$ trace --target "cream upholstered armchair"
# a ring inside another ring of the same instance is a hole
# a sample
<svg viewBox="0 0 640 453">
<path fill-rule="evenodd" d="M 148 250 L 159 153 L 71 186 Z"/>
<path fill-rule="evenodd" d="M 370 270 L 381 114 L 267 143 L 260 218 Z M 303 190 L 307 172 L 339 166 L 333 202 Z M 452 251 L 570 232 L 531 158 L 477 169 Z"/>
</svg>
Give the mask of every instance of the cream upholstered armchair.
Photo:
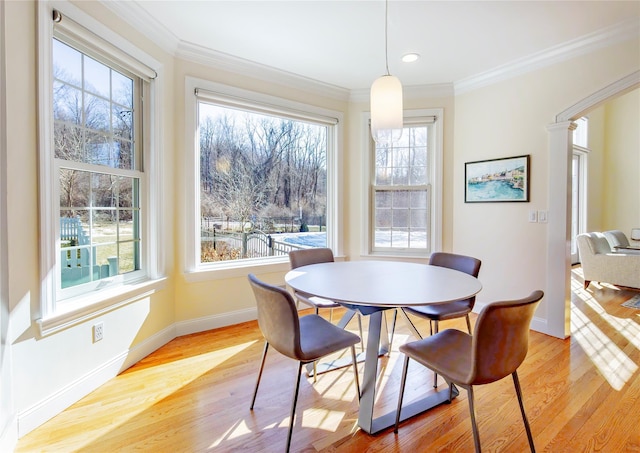
<svg viewBox="0 0 640 453">
<path fill-rule="evenodd" d="M 613 252 L 620 252 L 630 254 L 640 254 L 640 249 L 636 249 L 632 248 L 630 243 L 625 233 L 619 230 L 612 230 L 608 231 L 604 231 L 603 234 L 609 243 Z"/>
<path fill-rule="evenodd" d="M 623 286 L 636 288 L 640 288 L 640 254 L 613 253 L 611 247 L 603 233 L 595 232 L 581 234 L 577 236 L 577 243 L 585 281 L 584 286 L 586 289 L 591 281 L 602 282 Z"/>
</svg>

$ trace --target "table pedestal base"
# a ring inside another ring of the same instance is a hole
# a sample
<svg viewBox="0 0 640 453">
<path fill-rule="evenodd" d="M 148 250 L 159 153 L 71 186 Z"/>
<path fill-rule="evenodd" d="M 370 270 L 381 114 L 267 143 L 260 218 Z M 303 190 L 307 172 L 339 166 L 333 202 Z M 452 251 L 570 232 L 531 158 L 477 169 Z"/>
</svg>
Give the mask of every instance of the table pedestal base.
<svg viewBox="0 0 640 453">
<path fill-rule="evenodd" d="M 365 366 L 361 389 L 362 393 L 360 401 L 358 424 L 362 430 L 370 434 L 375 434 L 395 424 L 396 410 L 374 419 L 373 414 L 375 401 L 376 383 L 378 376 L 378 357 L 376 353 L 377 349 L 382 346 L 381 341 L 388 347 L 388 338 L 385 325 L 383 321 L 384 311 L 380 310 L 369 315 L 369 326 L 367 346 L 365 352 Z M 446 402 L 450 401 L 450 394 L 448 386 L 447 388 L 433 393 L 422 399 L 403 407 L 401 413 L 401 420 L 405 420 Z M 453 386 L 451 397 L 458 397 L 459 391 Z"/>
<path fill-rule="evenodd" d="M 401 422 L 427 411 L 441 404 L 450 402 L 449 397 L 449 389 L 446 388 L 403 407 L 401 413 L 400 422 Z M 395 425 L 396 411 L 393 411 L 372 420 L 370 431 L 364 430 L 370 434 L 375 434 Z M 459 393 L 458 389 L 454 386 L 452 394 L 452 398 L 458 397 Z"/>
</svg>

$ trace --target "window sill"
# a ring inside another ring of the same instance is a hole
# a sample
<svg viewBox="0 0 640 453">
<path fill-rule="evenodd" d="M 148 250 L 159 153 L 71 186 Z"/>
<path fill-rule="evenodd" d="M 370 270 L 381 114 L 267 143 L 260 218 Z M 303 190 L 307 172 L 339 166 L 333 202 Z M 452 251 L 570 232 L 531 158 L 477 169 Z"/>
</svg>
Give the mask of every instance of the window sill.
<svg viewBox="0 0 640 453">
<path fill-rule="evenodd" d="M 101 291 L 94 294 L 85 295 L 61 303 L 59 309 L 52 315 L 36 320 L 40 337 L 45 337 L 86 321 L 150 295 L 166 287 L 166 278 L 148 280 L 138 283 L 125 285 L 106 291 Z"/>
<path fill-rule="evenodd" d="M 184 277 L 186 281 L 190 283 L 224 279 L 241 277 L 245 277 L 250 273 L 258 274 L 268 272 L 286 272 L 290 270 L 290 265 L 287 255 L 280 259 L 267 259 L 260 261 L 256 260 L 249 262 L 244 261 L 226 262 L 223 264 L 218 264 L 200 268 L 189 272 L 185 272 Z"/>
<path fill-rule="evenodd" d="M 375 251 L 377 252 L 361 253 L 361 257 L 369 259 L 392 260 L 402 260 L 410 262 L 412 261 L 419 262 L 424 262 L 424 260 L 428 260 L 430 255 L 424 252 L 414 253 L 407 253 L 388 251 L 390 252 Z"/>
</svg>

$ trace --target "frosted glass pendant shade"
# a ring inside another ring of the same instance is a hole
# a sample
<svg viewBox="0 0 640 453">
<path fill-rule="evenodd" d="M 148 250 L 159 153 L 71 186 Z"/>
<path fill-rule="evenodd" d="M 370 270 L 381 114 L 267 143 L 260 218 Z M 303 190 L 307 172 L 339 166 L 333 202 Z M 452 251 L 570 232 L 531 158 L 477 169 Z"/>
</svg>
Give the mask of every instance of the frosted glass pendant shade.
<svg viewBox="0 0 640 453">
<path fill-rule="evenodd" d="M 389 75 L 384 75 L 374 81 L 371 87 L 370 94 L 371 126 L 371 131 L 373 139 L 377 142 L 381 141 L 396 141 L 401 137 L 403 126 L 403 100 L 402 85 L 400 81 L 397 77 Z"/>
</svg>

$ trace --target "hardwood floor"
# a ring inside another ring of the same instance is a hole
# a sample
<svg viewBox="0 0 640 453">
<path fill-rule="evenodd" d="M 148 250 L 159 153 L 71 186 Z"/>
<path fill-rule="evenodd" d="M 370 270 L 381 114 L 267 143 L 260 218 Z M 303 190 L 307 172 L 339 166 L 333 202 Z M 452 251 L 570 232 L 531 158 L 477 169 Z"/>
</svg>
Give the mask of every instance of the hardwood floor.
<svg viewBox="0 0 640 453">
<path fill-rule="evenodd" d="M 16 452 L 101 452 L 144 451 L 167 452 L 284 452 L 292 394 L 297 364 L 270 350 L 254 412 L 249 407 L 264 342 L 255 321 L 244 324 L 177 338 L 18 441 Z M 527 412 L 538 452 L 639 452 L 640 446 L 640 310 L 622 307 L 621 303 L 640 292 L 593 283 L 584 291 L 579 268 L 575 268 L 571 339 L 561 340 L 532 331 L 529 353 L 519 372 Z M 319 375 L 316 383 L 306 376 L 302 379 L 291 452 L 397 452 L 474 451 L 465 390 L 453 401 L 402 424 L 397 435 L 390 429 L 372 437 L 357 429 L 357 401 L 351 367 Z M 526 452 L 528 446 L 511 378 L 476 388 L 478 422 L 483 452 Z M 383 413 L 396 408 L 402 362 L 397 346 L 410 339 L 403 323 L 399 322 L 391 356 L 380 358 L 379 394 L 376 413 Z M 410 368 L 405 401 L 431 390 L 432 374 L 415 364 Z M 446 327 L 466 328 L 463 320 L 446 323 Z M 355 319 L 347 328 L 357 333 Z M 428 332 L 427 325 L 418 323 L 419 330 Z"/>
</svg>

